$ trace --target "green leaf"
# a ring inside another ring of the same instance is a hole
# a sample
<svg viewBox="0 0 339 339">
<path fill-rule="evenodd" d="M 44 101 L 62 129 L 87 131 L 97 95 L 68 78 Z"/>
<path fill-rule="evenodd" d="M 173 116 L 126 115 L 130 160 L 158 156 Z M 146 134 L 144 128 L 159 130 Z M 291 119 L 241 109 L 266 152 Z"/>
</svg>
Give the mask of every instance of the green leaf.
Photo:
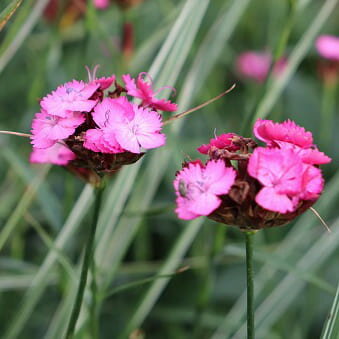
<svg viewBox="0 0 339 339">
<path fill-rule="evenodd" d="M 23 0 L 13 0 L 0 14 L 0 33 L 4 27 L 21 4 Z"/>
</svg>

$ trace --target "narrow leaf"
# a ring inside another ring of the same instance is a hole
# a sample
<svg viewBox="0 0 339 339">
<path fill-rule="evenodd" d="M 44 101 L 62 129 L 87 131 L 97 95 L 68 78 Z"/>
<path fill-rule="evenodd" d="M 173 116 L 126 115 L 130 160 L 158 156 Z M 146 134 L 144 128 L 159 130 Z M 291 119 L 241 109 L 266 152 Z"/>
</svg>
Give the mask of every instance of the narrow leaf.
<svg viewBox="0 0 339 339">
<path fill-rule="evenodd" d="M 4 27 L 12 16 L 16 11 L 17 9 L 21 4 L 23 0 L 13 0 L 0 14 L 0 33 Z"/>
</svg>

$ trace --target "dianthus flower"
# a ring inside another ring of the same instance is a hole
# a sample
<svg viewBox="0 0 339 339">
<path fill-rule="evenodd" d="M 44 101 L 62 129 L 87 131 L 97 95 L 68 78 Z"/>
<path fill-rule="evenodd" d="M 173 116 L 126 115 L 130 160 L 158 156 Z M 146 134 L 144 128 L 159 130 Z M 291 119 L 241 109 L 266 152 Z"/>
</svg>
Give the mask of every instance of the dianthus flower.
<svg viewBox="0 0 339 339">
<path fill-rule="evenodd" d="M 184 168 L 178 173 L 174 182 L 174 186 L 177 194 L 177 207 L 176 211 L 179 217 L 187 220 L 195 218 L 200 215 L 208 215 L 215 209 L 220 206 L 221 202 L 220 195 L 227 194 L 234 182 L 236 173 L 232 168 L 227 168 L 222 160 L 215 161 L 211 160 L 205 165 L 198 162 L 193 162 L 186 164 Z"/>
<path fill-rule="evenodd" d="M 264 52 L 248 51 L 241 54 L 237 57 L 236 64 L 236 68 L 238 73 L 243 76 L 247 78 L 252 79 L 260 83 L 264 81 L 268 74 L 272 60 L 271 54 L 268 52 Z M 283 71 L 286 65 L 286 58 L 281 58 L 275 63 L 273 70 L 274 74 L 277 75 Z"/>
<path fill-rule="evenodd" d="M 177 215 L 183 219 L 191 219 L 204 215 L 216 221 L 246 229 L 257 229 L 281 225 L 287 223 L 313 205 L 322 193 L 324 182 L 319 165 L 331 162 L 330 158 L 318 150 L 314 144 L 312 134 L 292 121 L 288 120 L 281 123 L 259 119 L 254 126 L 253 132 L 258 139 L 266 143 L 266 147 L 259 147 L 254 140 L 231 133 L 224 134 L 211 139 L 210 144 L 199 146 L 198 151 L 203 154 L 207 154 L 209 158 L 206 165 L 200 162 L 184 163 L 184 169 L 178 172 L 174 184 L 177 196 Z M 214 172 L 214 167 L 210 168 L 208 175 L 214 181 L 220 181 L 220 187 L 225 187 L 226 182 L 230 185 L 222 192 L 209 192 L 209 200 L 202 204 L 199 195 L 202 191 L 197 190 L 205 181 L 195 173 L 202 173 L 211 162 L 223 168 L 225 172 L 218 171 Z"/>
<path fill-rule="evenodd" d="M 89 82 L 74 80 L 60 86 L 41 100 L 41 111 L 35 115 L 32 124 L 32 137 L 33 150 L 30 162 L 49 163 L 66 166 L 71 170 L 78 173 L 90 181 L 95 180 L 104 173 L 117 171 L 123 165 L 133 163 L 143 156 L 145 150 L 156 148 L 165 145 L 165 135 L 161 133 L 162 125 L 162 118 L 152 103 L 143 101 L 138 105 L 129 101 L 126 96 L 121 96 L 128 91 L 116 82 L 115 75 L 98 79 L 95 75 L 97 68 L 95 68 L 92 75 L 89 71 Z M 113 90 L 105 92 L 114 85 Z"/>
</svg>

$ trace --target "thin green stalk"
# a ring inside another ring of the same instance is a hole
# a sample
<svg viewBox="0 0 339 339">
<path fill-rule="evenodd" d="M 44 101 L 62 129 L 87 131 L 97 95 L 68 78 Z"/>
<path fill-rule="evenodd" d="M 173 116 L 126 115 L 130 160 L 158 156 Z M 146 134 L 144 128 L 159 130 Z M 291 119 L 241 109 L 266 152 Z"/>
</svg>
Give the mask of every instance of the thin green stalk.
<svg viewBox="0 0 339 339">
<path fill-rule="evenodd" d="M 210 233 L 209 235 L 210 237 L 207 251 L 207 255 L 202 272 L 201 287 L 198 298 L 198 302 L 196 307 L 194 323 L 193 336 L 195 338 L 199 338 L 203 336 L 203 320 L 204 316 L 207 312 L 210 305 L 212 292 L 214 287 L 215 282 L 216 270 L 216 258 L 221 249 L 224 244 L 224 237 L 226 229 L 225 225 L 218 225 L 218 228 L 214 229 L 209 229 Z"/>
<path fill-rule="evenodd" d="M 96 265 L 94 256 L 93 255 L 90 267 L 91 279 L 91 295 L 92 297 L 90 307 L 90 328 L 91 338 L 94 339 L 99 338 L 98 314 L 98 302 L 97 298 L 98 294 L 98 288 L 96 278 Z"/>
<path fill-rule="evenodd" d="M 247 283 L 247 339 L 255 339 L 254 314 L 254 294 L 253 271 L 253 235 L 256 233 L 252 231 L 245 231 L 246 247 L 246 261 Z"/>
<path fill-rule="evenodd" d="M 95 189 L 95 201 L 93 218 L 86 246 L 85 251 L 81 272 L 79 284 L 75 301 L 66 333 L 65 339 L 70 339 L 73 337 L 76 324 L 80 312 L 86 286 L 88 273 L 91 263 L 93 259 L 93 250 L 96 230 L 98 221 L 99 213 L 100 208 L 102 199 L 103 188 L 100 187 Z M 95 298 L 95 296 L 92 297 Z"/>
<path fill-rule="evenodd" d="M 324 85 L 323 89 L 321 117 L 320 134 L 320 141 L 322 148 L 326 150 L 329 148 L 329 144 L 331 140 L 332 135 L 331 131 L 333 130 L 332 127 L 334 122 L 335 114 L 334 116 L 335 111 L 336 93 L 337 85 L 337 81 L 324 81 Z"/>
</svg>

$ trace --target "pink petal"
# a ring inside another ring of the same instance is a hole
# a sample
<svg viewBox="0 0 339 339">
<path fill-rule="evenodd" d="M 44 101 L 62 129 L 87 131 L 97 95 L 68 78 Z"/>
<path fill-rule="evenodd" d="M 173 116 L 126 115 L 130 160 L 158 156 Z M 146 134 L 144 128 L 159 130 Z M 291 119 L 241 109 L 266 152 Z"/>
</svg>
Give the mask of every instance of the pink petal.
<svg viewBox="0 0 339 339">
<path fill-rule="evenodd" d="M 221 200 L 215 195 L 211 193 L 204 193 L 199 195 L 198 195 L 194 201 L 189 201 L 188 211 L 194 213 L 201 215 L 206 216 L 210 214 L 221 205 Z"/>
<path fill-rule="evenodd" d="M 136 97 L 141 98 L 140 92 L 139 91 L 136 86 L 135 80 L 128 74 L 124 75 L 122 75 L 122 78 L 125 84 L 126 90 L 127 90 L 127 94 Z"/>
<path fill-rule="evenodd" d="M 209 185 L 209 192 L 210 192 L 216 195 L 222 195 L 228 193 L 235 180 L 236 175 L 236 171 L 232 168 L 229 167 L 227 168 L 222 160 L 216 161 L 209 161 L 206 166 L 204 173 L 204 177 L 206 181 L 207 185 Z"/>
<path fill-rule="evenodd" d="M 166 144 L 166 137 L 164 134 L 160 133 L 153 133 L 151 134 L 138 134 L 137 138 L 138 142 L 141 146 L 142 147 L 146 149 L 151 149 L 160 147 Z"/>
<path fill-rule="evenodd" d="M 177 104 L 171 102 L 171 101 L 164 99 L 158 99 L 154 98 L 151 103 L 151 105 L 154 109 L 163 111 L 172 112 L 176 111 L 178 108 Z"/>
<path fill-rule="evenodd" d="M 30 162 L 35 163 L 50 163 L 58 165 L 67 165 L 70 161 L 75 159 L 76 155 L 66 146 L 62 144 L 57 143 L 49 148 L 44 149 L 40 149 L 34 148 L 30 156 Z"/>
<path fill-rule="evenodd" d="M 324 180 L 322 176 L 321 170 L 313 166 L 309 165 L 304 165 L 304 169 L 302 177 L 303 192 L 300 196 L 301 199 L 306 200 L 310 200 L 317 199 L 323 190 L 324 184 Z"/>
<path fill-rule="evenodd" d="M 123 148 L 133 153 L 141 153 L 140 145 L 136 136 L 128 126 L 124 125 L 126 126 L 121 126 L 113 132 L 115 132 L 116 139 L 121 146 Z"/>
<path fill-rule="evenodd" d="M 282 213 L 293 212 L 295 209 L 295 205 L 290 198 L 286 195 L 277 193 L 274 188 L 268 187 L 264 187 L 256 196 L 255 200 L 259 205 L 265 209 L 276 212 Z"/>
<path fill-rule="evenodd" d="M 190 211 L 189 210 L 186 203 L 188 202 L 184 199 L 180 197 L 179 196 L 176 200 L 177 207 L 175 211 L 180 219 L 187 220 L 191 220 L 196 218 L 200 216 L 200 214 L 197 214 Z"/>
<path fill-rule="evenodd" d="M 281 123 L 275 123 L 270 120 L 266 120 L 258 119 L 255 124 L 253 130 L 254 135 L 260 140 L 266 142 L 270 146 L 274 145 L 275 142 L 278 141 L 288 142 L 303 148 L 307 148 L 313 146 L 313 140 L 312 133 L 305 130 L 303 127 L 299 126 L 292 121 L 288 120 Z"/>
<path fill-rule="evenodd" d="M 95 79 L 95 83 L 98 84 L 99 84 L 101 90 L 106 90 L 108 88 L 114 83 L 116 79 L 115 75 L 110 76 L 112 77 L 102 77 L 98 79 Z M 108 1 L 109 3 L 109 0 L 105 0 L 103 1 Z M 103 0 L 99 0 L 101 1 Z"/>
<path fill-rule="evenodd" d="M 273 187 L 278 191 L 276 192 L 292 194 L 300 191 L 301 185 L 301 179 L 300 174 L 302 171 L 302 162 L 300 157 L 294 151 L 289 149 L 285 150 L 276 148 L 270 149 L 259 147 L 254 150 L 254 151 L 250 158 L 248 165 L 248 173 L 253 177 L 260 181 L 264 186 Z"/>
</svg>

